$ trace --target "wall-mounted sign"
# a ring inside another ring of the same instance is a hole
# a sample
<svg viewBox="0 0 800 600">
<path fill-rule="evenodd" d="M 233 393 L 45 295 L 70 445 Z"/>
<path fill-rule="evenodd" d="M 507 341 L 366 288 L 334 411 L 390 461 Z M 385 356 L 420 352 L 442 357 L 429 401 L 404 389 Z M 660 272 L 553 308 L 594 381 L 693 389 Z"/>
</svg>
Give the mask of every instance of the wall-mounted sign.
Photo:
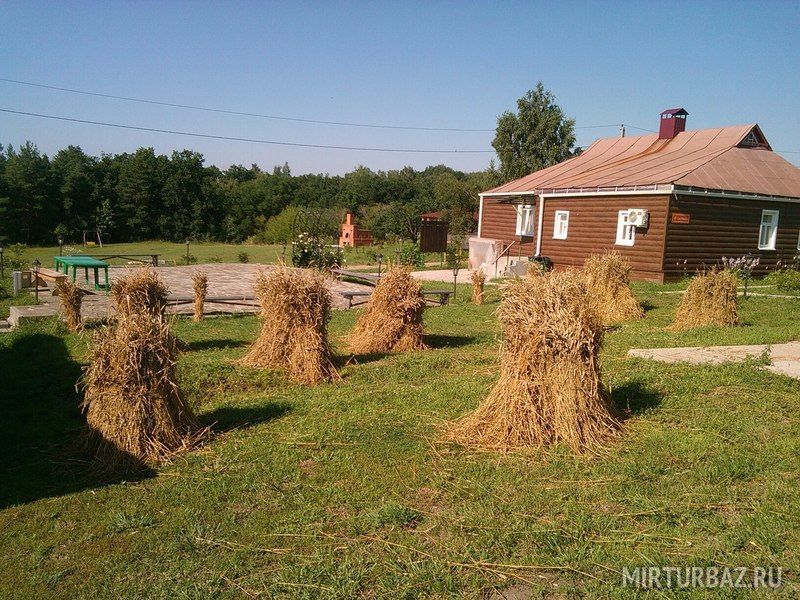
<svg viewBox="0 0 800 600">
<path fill-rule="evenodd" d="M 671 214 L 671 223 L 678 224 L 690 224 L 690 214 L 684 213 L 675 212 Z"/>
</svg>

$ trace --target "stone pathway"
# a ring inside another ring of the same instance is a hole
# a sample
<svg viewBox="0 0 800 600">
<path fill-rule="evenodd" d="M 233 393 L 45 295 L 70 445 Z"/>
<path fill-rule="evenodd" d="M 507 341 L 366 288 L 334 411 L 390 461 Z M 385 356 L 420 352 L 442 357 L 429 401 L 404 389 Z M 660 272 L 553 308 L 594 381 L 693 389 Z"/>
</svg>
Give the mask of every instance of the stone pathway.
<svg viewBox="0 0 800 600">
<path fill-rule="evenodd" d="M 743 361 L 747 358 L 760 358 L 765 352 L 769 354 L 772 363 L 763 368 L 769 371 L 800 379 L 800 340 L 787 343 L 768 345 L 750 345 L 670 348 L 642 349 L 630 349 L 627 356 L 649 359 L 669 363 L 685 362 L 691 364 L 718 364 Z"/>
<path fill-rule="evenodd" d="M 254 285 L 259 272 L 271 269 L 274 265 L 246 264 L 229 264 L 216 263 L 188 266 L 167 266 L 154 269 L 168 288 L 170 298 L 193 298 L 192 274 L 196 271 L 202 271 L 208 275 L 208 297 L 240 297 L 244 300 L 239 304 L 206 302 L 204 314 L 238 314 L 258 312 L 259 308 L 255 299 Z M 53 316 L 61 313 L 60 300 L 50 291 L 40 293 L 40 305 L 11 307 L 10 324 L 15 327 L 20 320 Z M 111 309 L 109 296 L 101 292 L 84 295 L 82 302 L 82 315 L 84 319 L 101 319 L 107 317 Z M 332 278 L 328 280 L 332 298 L 332 309 L 339 310 L 347 308 L 347 301 L 341 294 L 345 292 L 370 292 L 374 289 L 370 286 L 340 281 Z M 147 267 L 110 268 L 109 276 L 112 283 L 120 278 Z M 193 303 L 168 305 L 167 314 L 193 314 Z"/>
</svg>

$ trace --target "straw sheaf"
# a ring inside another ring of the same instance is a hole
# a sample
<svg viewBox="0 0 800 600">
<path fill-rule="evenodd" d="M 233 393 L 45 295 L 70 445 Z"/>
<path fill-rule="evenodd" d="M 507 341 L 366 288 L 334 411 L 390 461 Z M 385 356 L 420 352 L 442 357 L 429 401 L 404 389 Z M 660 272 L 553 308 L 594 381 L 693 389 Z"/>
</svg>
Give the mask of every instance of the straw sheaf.
<svg viewBox="0 0 800 600">
<path fill-rule="evenodd" d="M 737 276 L 729 270 L 713 270 L 707 273 L 699 274 L 692 279 L 683 296 L 677 309 L 674 322 L 668 329 L 676 331 L 699 327 L 712 326 L 734 326 L 739 325 L 737 287 L 739 282 Z"/>
<path fill-rule="evenodd" d="M 262 328 L 259 336 L 241 363 L 251 367 L 284 369 L 293 380 L 303 383 L 313 384 L 339 377 L 333 362 L 327 332 L 327 326 L 330 316 L 331 296 L 323 276 L 316 272 L 279 266 L 267 272 L 259 274 L 256 284 L 256 291 L 261 308 Z"/>
<path fill-rule="evenodd" d="M 199 424 L 177 384 L 176 363 L 178 354 L 177 339 L 171 335 L 168 323 L 163 313 L 166 296 L 165 288 L 153 273 L 141 273 L 116 281 L 112 299 L 115 303 L 116 315 L 111 323 L 93 334 L 90 365 L 85 370 L 81 383 L 84 390 L 82 408 L 86 413 L 88 429 L 87 441 L 98 465 L 108 469 L 167 462 L 177 454 L 195 447 L 208 437 L 209 430 Z"/>
<path fill-rule="evenodd" d="M 192 277 L 194 294 L 194 302 L 193 321 L 198 322 L 204 318 L 204 309 L 205 299 L 207 295 L 208 283 L 208 278 L 205 273 L 198 271 L 193 273 Z"/>
<path fill-rule="evenodd" d="M 643 309 L 635 298 L 629 286 L 631 267 L 629 261 L 617 252 L 613 251 L 601 255 L 595 254 L 586 259 L 583 269 L 590 298 L 603 323 L 607 325 L 641 318 L 645 315 Z"/>
<path fill-rule="evenodd" d="M 471 273 L 472 289 L 472 300 L 473 304 L 478 305 L 484 304 L 485 298 L 485 289 L 486 275 L 482 269 L 477 269 Z"/>
<path fill-rule="evenodd" d="M 348 339 L 350 351 L 357 354 L 412 351 L 425 349 L 423 319 L 425 303 L 421 284 L 411 276 L 410 269 L 403 267 L 393 267 L 382 276 L 370 298 L 365 311 L 359 318 Z"/>
<path fill-rule="evenodd" d="M 589 303 L 587 287 L 583 275 L 575 270 L 531 275 L 515 280 L 505 287 L 501 304 L 497 312 L 504 338 L 501 348 L 500 378 L 488 396 L 475 411 L 452 424 L 447 431 L 447 438 L 475 450 L 504 451 L 539 448 L 563 442 L 578 453 L 597 453 L 609 444 L 621 429 L 609 397 L 601 382 L 598 355 L 602 343 L 603 327 L 595 308 Z"/>
<path fill-rule="evenodd" d="M 60 299 L 68 329 L 71 331 L 79 331 L 82 327 L 81 309 L 83 293 L 77 285 L 70 281 L 64 279 L 58 281 L 56 285 L 56 293 Z"/>
</svg>

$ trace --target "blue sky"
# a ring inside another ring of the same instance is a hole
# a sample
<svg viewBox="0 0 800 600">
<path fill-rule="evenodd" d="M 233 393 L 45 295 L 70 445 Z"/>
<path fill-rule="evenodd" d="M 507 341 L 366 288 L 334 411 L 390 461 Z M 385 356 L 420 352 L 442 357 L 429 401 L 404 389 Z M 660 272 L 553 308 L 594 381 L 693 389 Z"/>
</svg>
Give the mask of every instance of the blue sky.
<svg viewBox="0 0 800 600">
<path fill-rule="evenodd" d="M 800 1 L 770 2 L 609 3 L 602 2 L 176 2 L 2 2 L 1 9 L 0 77 L 111 94 L 240 111 L 331 121 L 491 130 L 480 132 L 435 132 L 358 128 L 290 122 L 139 104 L 16 85 L 0 81 L 0 108 L 149 127 L 289 142 L 370 147 L 478 150 L 490 151 L 496 118 L 540 79 L 579 127 L 622 123 L 655 130 L 661 109 L 681 105 L 689 111 L 688 129 L 758 122 L 775 150 L 799 152 L 782 156 L 800 165 Z M 49 154 L 74 143 L 90 153 L 130 151 L 148 145 L 163 153 L 190 147 L 218 166 L 257 163 L 265 169 L 288 161 L 294 173 L 317 172 L 344 173 L 360 163 L 376 170 L 443 163 L 465 171 L 485 168 L 493 154 L 416 154 L 293 148 L 115 129 L 0 113 L 0 143 L 17 145 L 29 139 Z M 579 145 L 618 133 L 613 127 L 577 129 Z"/>
</svg>

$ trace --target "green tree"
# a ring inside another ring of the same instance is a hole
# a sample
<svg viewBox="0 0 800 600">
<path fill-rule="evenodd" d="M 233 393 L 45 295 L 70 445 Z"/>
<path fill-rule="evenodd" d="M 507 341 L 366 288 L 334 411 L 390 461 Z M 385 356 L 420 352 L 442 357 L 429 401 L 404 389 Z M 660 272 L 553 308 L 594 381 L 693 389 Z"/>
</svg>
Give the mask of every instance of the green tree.
<svg viewBox="0 0 800 600">
<path fill-rule="evenodd" d="M 70 146 L 65 149 L 60 150 L 54 157 L 51 163 L 54 185 L 57 191 L 61 212 L 59 217 L 60 223 L 63 227 L 61 231 L 66 239 L 77 239 L 82 231 L 87 229 L 89 219 L 96 208 L 94 201 L 95 177 L 95 168 L 96 160 L 84 153 L 80 147 Z"/>
<path fill-rule="evenodd" d="M 27 142 L 18 151 L 8 148 L 3 178 L 9 199 L 4 205 L 12 240 L 28 243 L 53 242 L 51 232 L 58 223 L 58 210 L 54 210 L 53 193 L 50 172 L 50 162 L 47 155 L 41 154 L 33 143 Z"/>
<path fill-rule="evenodd" d="M 120 163 L 117 187 L 118 204 L 115 208 L 117 229 L 121 237 L 127 240 L 145 239 L 165 236 L 158 226 L 163 224 L 163 218 L 172 218 L 165 209 L 162 194 L 165 180 L 169 173 L 169 159 L 163 156 L 157 156 L 152 148 L 140 148 L 133 155 L 125 154 L 117 157 Z"/>
<path fill-rule="evenodd" d="M 554 95 L 539 82 L 534 90 L 529 91 L 517 101 L 518 112 L 505 111 L 499 118 L 495 137 L 492 144 L 500 160 L 503 179 L 507 181 L 518 178 L 560 162 L 575 155 L 574 147 L 576 142 L 574 131 L 574 119 L 566 118 L 562 109 L 556 104 Z"/>
</svg>

